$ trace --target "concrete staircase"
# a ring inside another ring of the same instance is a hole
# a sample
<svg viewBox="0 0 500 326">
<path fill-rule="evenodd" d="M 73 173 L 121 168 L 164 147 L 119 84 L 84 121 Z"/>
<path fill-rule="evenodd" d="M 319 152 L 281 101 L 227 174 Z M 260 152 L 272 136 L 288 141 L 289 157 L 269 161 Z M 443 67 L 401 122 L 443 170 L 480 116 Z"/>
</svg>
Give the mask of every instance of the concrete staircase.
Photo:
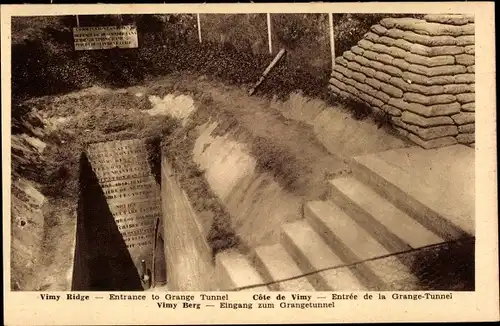
<svg viewBox="0 0 500 326">
<path fill-rule="evenodd" d="M 353 174 L 329 181 L 330 191 L 329 198 L 324 201 L 311 201 L 304 204 L 304 219 L 283 225 L 281 242 L 273 245 L 256 247 L 248 256 L 232 251 L 218 255 L 216 265 L 221 279 L 219 283 L 221 290 L 241 289 L 258 291 L 267 290 L 296 291 L 393 290 L 391 283 L 396 279 L 410 281 L 415 278 L 410 269 L 403 261 L 391 258 L 391 269 L 372 263 L 382 257 L 392 257 L 399 253 L 471 236 L 448 219 L 438 214 L 396 186 L 396 182 L 391 182 L 377 167 L 386 165 L 366 161 L 363 156 L 352 161 Z"/>
</svg>

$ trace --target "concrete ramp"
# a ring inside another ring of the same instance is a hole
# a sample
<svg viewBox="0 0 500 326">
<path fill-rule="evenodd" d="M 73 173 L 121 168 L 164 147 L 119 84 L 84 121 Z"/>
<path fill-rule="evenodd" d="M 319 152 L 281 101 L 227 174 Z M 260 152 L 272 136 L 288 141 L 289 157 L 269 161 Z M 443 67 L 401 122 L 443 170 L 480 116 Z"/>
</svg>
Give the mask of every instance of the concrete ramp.
<svg viewBox="0 0 500 326">
<path fill-rule="evenodd" d="M 475 160 L 474 149 L 461 145 L 446 147 L 428 150 L 415 147 L 398 149 L 354 158 L 353 171 L 357 178 L 369 185 L 376 191 L 404 210 L 415 216 L 434 231 L 443 234 L 448 239 L 468 235 L 474 236 L 475 222 Z"/>
</svg>

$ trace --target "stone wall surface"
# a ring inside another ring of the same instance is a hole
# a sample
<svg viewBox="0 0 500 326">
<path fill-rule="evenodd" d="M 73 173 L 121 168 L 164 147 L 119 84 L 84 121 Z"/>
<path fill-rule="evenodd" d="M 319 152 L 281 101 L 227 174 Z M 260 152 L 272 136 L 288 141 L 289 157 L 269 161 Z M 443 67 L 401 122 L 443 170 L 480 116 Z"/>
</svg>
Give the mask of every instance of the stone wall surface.
<svg viewBox="0 0 500 326">
<path fill-rule="evenodd" d="M 172 291 L 212 291 L 217 290 L 214 274 L 214 268 L 211 248 L 205 239 L 208 232 L 202 224 L 186 193 L 182 189 L 179 181 L 174 175 L 174 171 L 164 154 L 162 152 L 161 178 L 162 191 L 162 212 L 163 216 L 162 225 L 165 244 L 164 251 L 168 282 L 168 289 Z"/>
<path fill-rule="evenodd" d="M 337 58 L 330 80 L 329 89 L 339 96 L 364 102 L 375 110 L 389 114 L 395 128 L 410 140 L 425 148 L 433 148 L 460 143 L 473 146 L 475 141 L 475 58 L 474 17 L 467 15 L 434 15 L 424 15 L 424 19 L 404 18 L 385 18 L 371 28 L 357 44 Z"/>
</svg>

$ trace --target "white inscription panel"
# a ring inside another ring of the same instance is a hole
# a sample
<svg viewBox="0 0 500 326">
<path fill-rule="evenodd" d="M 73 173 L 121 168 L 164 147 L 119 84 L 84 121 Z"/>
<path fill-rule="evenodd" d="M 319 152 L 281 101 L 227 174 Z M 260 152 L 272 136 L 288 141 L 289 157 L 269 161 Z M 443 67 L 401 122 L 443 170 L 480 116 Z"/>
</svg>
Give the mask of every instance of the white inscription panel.
<svg viewBox="0 0 500 326">
<path fill-rule="evenodd" d="M 117 48 L 138 48 L 138 39 L 136 27 L 132 25 L 120 26 L 122 27 L 112 26 L 86 27 L 77 27 L 73 28 L 75 50 L 95 50 Z"/>
</svg>

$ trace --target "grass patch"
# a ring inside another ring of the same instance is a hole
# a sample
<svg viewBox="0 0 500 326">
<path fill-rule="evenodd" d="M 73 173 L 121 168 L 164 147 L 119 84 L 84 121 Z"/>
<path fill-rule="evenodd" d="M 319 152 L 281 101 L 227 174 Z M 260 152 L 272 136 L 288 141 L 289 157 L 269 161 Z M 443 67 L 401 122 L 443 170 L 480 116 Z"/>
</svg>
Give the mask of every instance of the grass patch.
<svg viewBox="0 0 500 326">
<path fill-rule="evenodd" d="M 291 150 L 286 147 L 274 143 L 263 137 L 253 137 L 251 144 L 251 151 L 252 155 L 257 161 L 257 170 L 261 173 L 269 173 L 283 188 L 288 190 L 293 193 L 297 193 L 300 195 L 305 195 L 304 190 L 305 188 L 303 176 L 311 172 L 311 169 L 298 159 Z"/>
<path fill-rule="evenodd" d="M 51 98 L 45 98 L 35 104 L 38 108 L 44 108 L 44 114 L 48 119 L 62 117 L 68 118 L 67 122 L 55 129 L 47 133 L 43 140 L 49 144 L 43 156 L 46 165 L 43 170 L 42 191 L 45 195 L 57 198 L 69 197 L 77 200 L 79 192 L 78 187 L 80 153 L 84 151 L 89 143 L 138 138 L 146 138 L 150 152 L 151 162 L 155 162 L 155 156 L 159 155 L 159 146 L 154 149 L 160 138 L 170 133 L 179 126 L 177 122 L 165 116 L 150 116 L 140 111 L 150 107 L 149 101 L 143 97 L 139 98 L 133 95 L 114 92 L 104 95 L 94 94 L 57 99 Z"/>
</svg>

